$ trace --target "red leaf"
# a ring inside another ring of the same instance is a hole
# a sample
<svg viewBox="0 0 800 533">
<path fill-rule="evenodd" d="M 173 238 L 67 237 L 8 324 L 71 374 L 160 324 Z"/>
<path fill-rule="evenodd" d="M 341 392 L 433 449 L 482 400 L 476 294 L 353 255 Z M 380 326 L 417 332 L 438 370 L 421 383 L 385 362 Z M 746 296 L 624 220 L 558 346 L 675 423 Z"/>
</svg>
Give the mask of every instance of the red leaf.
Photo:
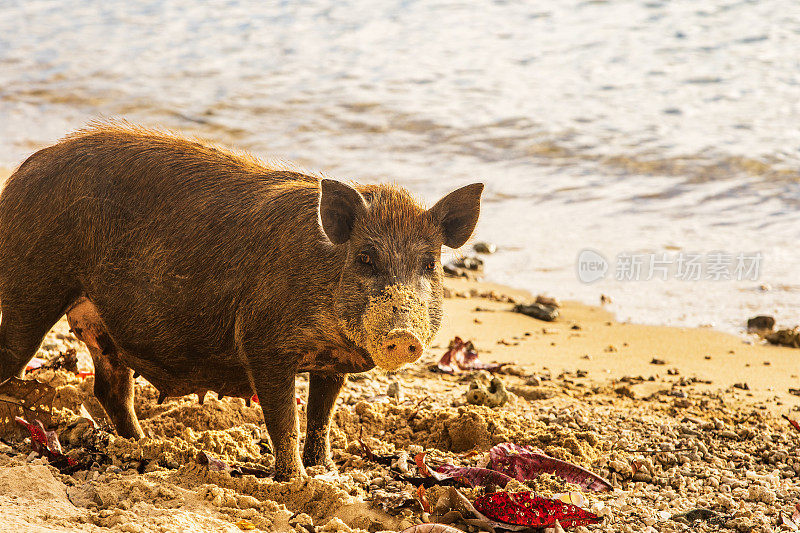
<svg viewBox="0 0 800 533">
<path fill-rule="evenodd" d="M 489 468 L 500 472 L 520 481 L 534 479 L 543 473 L 549 473 L 588 490 L 597 491 L 609 491 L 613 489 L 612 485 L 605 479 L 581 467 L 568 462 L 550 457 L 528 446 L 521 446 L 510 443 L 502 443 L 492 448 L 489 453 Z"/>
<path fill-rule="evenodd" d="M 791 419 L 787 416 L 786 415 L 782 415 L 782 417 L 786 419 L 796 430 L 800 431 L 800 423 L 796 420 Z"/>
<path fill-rule="evenodd" d="M 260 405 L 260 402 L 257 395 L 253 394 L 250 398 L 251 401 L 255 403 Z M 296 396 L 296 404 L 299 405 L 305 405 L 305 401 L 301 398 Z"/>
<path fill-rule="evenodd" d="M 500 369 L 505 364 L 499 363 L 491 363 L 487 364 L 482 362 L 478 359 L 478 354 L 471 341 L 464 342 L 460 337 L 455 337 L 449 344 L 447 352 L 442 357 L 438 363 L 436 368 L 441 372 L 449 374 L 457 374 L 464 370 L 480 370 L 495 371 Z"/>
<path fill-rule="evenodd" d="M 424 512 L 430 513 L 431 509 L 430 505 L 426 497 L 426 491 L 424 486 L 420 485 L 416 492 L 416 496 Z"/>
<path fill-rule="evenodd" d="M 15 421 L 26 428 L 30 433 L 31 443 L 34 451 L 45 457 L 51 462 L 55 464 L 59 463 L 66 463 L 66 466 L 73 466 L 77 464 L 73 458 L 68 457 L 63 454 L 59 440 L 55 431 L 46 431 L 43 424 L 38 419 L 32 424 L 28 422 L 22 417 L 15 417 Z"/>
<path fill-rule="evenodd" d="M 601 522 L 599 517 L 574 505 L 524 492 L 517 493 L 495 492 L 478 498 L 474 503 L 475 508 L 487 517 L 498 522 L 521 526 L 544 528 L 554 526 L 557 520 L 563 527 L 573 527 Z"/>
<path fill-rule="evenodd" d="M 431 476 L 432 474 L 431 470 L 428 467 L 425 462 L 425 452 L 421 452 L 415 455 L 415 462 L 418 468 L 420 476 Z"/>
</svg>

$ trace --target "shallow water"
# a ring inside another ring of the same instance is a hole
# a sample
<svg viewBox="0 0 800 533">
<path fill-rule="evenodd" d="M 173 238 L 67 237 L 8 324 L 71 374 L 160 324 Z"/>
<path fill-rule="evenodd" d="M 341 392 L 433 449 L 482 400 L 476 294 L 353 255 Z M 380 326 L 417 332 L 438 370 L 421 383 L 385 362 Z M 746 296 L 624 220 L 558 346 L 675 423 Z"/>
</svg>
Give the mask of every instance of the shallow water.
<svg viewBox="0 0 800 533">
<path fill-rule="evenodd" d="M 489 277 L 544 293 L 596 302 L 602 292 L 613 296 L 615 312 L 634 321 L 694 325 L 709 323 L 732 331 L 754 312 L 774 313 L 785 323 L 797 323 L 800 281 L 795 269 L 800 262 L 800 183 L 800 11 L 794 1 L 662 1 L 652 0 L 516 2 L 405 1 L 268 3 L 233 0 L 210 7 L 186 0 L 138 2 L 25 0 L 0 3 L 0 165 L 14 167 L 30 153 L 95 118 L 116 117 L 188 131 L 268 157 L 290 159 L 338 177 L 367 181 L 392 180 L 410 187 L 430 202 L 455 186 L 482 179 L 488 186 L 478 238 L 496 242 L 502 250 L 488 259 Z M 576 257 L 588 247 L 613 260 L 619 253 L 762 252 L 759 279 L 741 281 L 630 281 L 615 281 L 613 267 L 605 280 L 587 286 L 576 279 Z"/>
</svg>

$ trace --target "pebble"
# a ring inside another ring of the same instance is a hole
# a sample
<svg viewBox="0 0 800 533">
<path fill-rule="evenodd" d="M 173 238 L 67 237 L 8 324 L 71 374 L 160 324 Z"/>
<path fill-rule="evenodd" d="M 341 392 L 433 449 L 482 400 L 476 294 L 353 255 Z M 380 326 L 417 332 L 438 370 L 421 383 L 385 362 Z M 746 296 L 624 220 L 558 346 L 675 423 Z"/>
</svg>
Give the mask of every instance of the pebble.
<svg viewBox="0 0 800 533">
<path fill-rule="evenodd" d="M 473 249 L 476 253 L 491 254 L 495 253 L 497 250 L 497 246 L 493 243 L 486 242 L 482 241 L 478 241 L 473 245 Z"/>
<path fill-rule="evenodd" d="M 396 399 L 398 402 L 402 402 L 404 398 L 403 389 L 398 381 L 392 381 L 387 388 L 387 393 L 386 393 L 388 397 Z"/>
</svg>

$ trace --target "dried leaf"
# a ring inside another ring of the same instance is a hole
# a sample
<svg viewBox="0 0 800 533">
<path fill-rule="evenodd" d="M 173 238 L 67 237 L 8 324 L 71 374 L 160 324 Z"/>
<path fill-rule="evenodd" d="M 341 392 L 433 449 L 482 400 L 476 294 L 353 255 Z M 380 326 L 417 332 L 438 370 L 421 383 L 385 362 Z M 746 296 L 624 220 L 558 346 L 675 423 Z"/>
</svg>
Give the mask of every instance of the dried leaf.
<svg viewBox="0 0 800 533">
<path fill-rule="evenodd" d="M 448 349 L 437 364 L 436 370 L 448 374 L 457 374 L 464 370 L 469 371 L 479 370 L 498 371 L 505 363 L 492 363 L 488 364 L 481 362 L 478 358 L 478 354 L 472 342 L 470 341 L 465 342 L 459 337 L 455 337 L 449 344 Z"/>
<path fill-rule="evenodd" d="M 534 479 L 543 473 L 552 474 L 587 490 L 598 491 L 609 491 L 613 489 L 610 483 L 601 477 L 581 467 L 568 462 L 550 457 L 528 446 L 522 446 L 510 443 L 502 443 L 492 448 L 489 453 L 489 468 L 505 474 L 520 481 Z"/>
<path fill-rule="evenodd" d="M 473 467 L 461 467 L 450 464 L 442 464 L 433 468 L 426 463 L 426 453 L 420 453 L 415 456 L 415 460 L 420 477 L 400 477 L 399 479 L 411 483 L 428 487 L 436 485 L 476 487 L 484 487 L 496 485 L 503 487 L 512 479 L 501 473 L 483 468 Z"/>
<path fill-rule="evenodd" d="M 463 533 L 463 531 L 443 524 L 429 523 L 419 524 L 403 530 L 401 533 Z"/>
<path fill-rule="evenodd" d="M 225 462 L 204 451 L 200 451 L 197 456 L 197 461 L 199 464 L 208 466 L 209 471 L 226 472 L 231 472 L 233 469 Z"/>
<path fill-rule="evenodd" d="M 22 417 L 27 420 L 39 420 L 46 428 L 52 424 L 51 418 L 52 406 L 56 391 L 53 387 L 34 379 L 24 380 L 13 377 L 0 384 L 0 436 L 17 436 L 21 434 L 20 427 L 15 421 L 15 417 Z"/>
<path fill-rule="evenodd" d="M 599 523 L 602 519 L 597 516 L 574 505 L 543 497 L 527 492 L 512 493 L 504 492 L 496 492 L 479 497 L 473 505 L 478 511 L 487 517 L 500 523 L 535 528 L 553 527 L 557 521 L 563 526 L 570 527 Z"/>
</svg>

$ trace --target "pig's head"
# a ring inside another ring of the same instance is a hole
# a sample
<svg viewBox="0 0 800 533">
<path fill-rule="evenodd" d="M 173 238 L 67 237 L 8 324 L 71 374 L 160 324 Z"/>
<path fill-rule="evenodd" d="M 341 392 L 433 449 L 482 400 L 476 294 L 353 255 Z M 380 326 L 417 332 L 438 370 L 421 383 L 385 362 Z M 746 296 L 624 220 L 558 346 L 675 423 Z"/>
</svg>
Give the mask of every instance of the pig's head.
<svg viewBox="0 0 800 533">
<path fill-rule="evenodd" d="M 322 179 L 319 210 L 321 228 L 332 243 L 345 249 L 340 279 L 334 295 L 336 319 L 346 336 L 368 352 L 377 366 L 392 371 L 419 359 L 439 328 L 442 317 L 442 280 L 441 249 L 443 245 L 454 248 L 462 246 L 470 237 L 478 220 L 483 183 L 473 184 L 457 189 L 426 210 L 403 189 L 389 186 L 358 186 L 358 190 L 336 180 Z"/>
</svg>

